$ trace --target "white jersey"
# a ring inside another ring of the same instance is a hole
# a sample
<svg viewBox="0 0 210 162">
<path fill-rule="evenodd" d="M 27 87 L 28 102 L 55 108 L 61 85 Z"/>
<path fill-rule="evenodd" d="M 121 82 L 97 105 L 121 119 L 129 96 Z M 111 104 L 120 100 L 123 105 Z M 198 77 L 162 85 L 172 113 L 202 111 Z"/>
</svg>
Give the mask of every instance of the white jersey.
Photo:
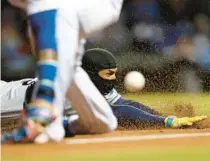
<svg viewBox="0 0 210 162">
<path fill-rule="evenodd" d="M 62 4 L 64 6 L 66 1 L 67 2 L 70 0 L 27 0 L 27 11 L 29 15 L 40 12 L 48 10 L 61 8 Z"/>
<path fill-rule="evenodd" d="M 78 29 L 79 31 L 80 29 L 80 36 L 84 37 L 107 26 L 112 23 L 117 21 L 118 20 L 123 1 L 124 0 L 28 0 L 27 10 L 28 14 L 29 15 L 30 15 L 45 11 L 55 9 L 57 10 L 59 15 L 61 15 L 69 24 L 68 19 L 73 20 L 72 16 L 70 15 L 74 15 L 74 20 L 75 18 L 77 22 L 77 23 L 81 25 Z M 65 34 L 66 30 L 64 30 Z"/>
<path fill-rule="evenodd" d="M 19 111 L 23 109 L 23 105 L 25 96 L 25 93 L 29 85 L 33 82 L 37 80 L 38 79 L 32 79 L 28 78 L 30 79 L 24 79 L 16 81 L 6 82 L 1 80 L 0 83 L 0 97 L 1 109 L 1 113 L 8 112 L 10 112 Z"/>
</svg>

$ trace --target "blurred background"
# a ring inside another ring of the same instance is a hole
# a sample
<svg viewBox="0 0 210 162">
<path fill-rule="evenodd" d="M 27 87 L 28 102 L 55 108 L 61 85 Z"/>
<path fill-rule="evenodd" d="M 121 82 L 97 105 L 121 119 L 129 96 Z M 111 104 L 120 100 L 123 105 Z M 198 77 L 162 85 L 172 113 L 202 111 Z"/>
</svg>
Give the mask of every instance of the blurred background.
<svg viewBox="0 0 210 162">
<path fill-rule="evenodd" d="M 126 73 L 132 70 L 140 71 L 146 77 L 146 86 L 144 91 L 177 92 L 210 92 L 210 0 L 125 0 L 120 19 L 117 23 L 91 36 L 87 41 L 86 48 L 99 47 L 104 48 L 112 52 L 116 56 L 119 68 L 118 77 L 118 90 L 124 93 L 123 80 Z M 30 51 L 27 47 L 28 41 L 26 33 L 27 25 L 26 17 L 23 11 L 9 5 L 6 0 L 2 0 L 1 11 L 1 39 L 1 79 L 7 81 L 20 79 L 35 76 L 35 63 L 34 58 Z"/>
</svg>

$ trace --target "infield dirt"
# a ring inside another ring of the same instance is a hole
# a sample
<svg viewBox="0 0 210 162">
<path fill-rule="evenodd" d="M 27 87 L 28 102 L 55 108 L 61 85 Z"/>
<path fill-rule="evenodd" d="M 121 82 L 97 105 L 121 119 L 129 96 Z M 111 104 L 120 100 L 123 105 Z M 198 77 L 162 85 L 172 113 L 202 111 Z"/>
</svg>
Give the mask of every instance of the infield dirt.
<svg viewBox="0 0 210 162">
<path fill-rule="evenodd" d="M 42 145 L 34 144 L 2 145 L 2 160 L 67 160 L 210 160 L 210 136 L 188 137 L 183 138 L 159 139 L 154 139 L 137 141 L 124 141 L 99 143 L 79 144 L 68 144 L 68 140 L 83 139 L 89 139 L 98 138 L 127 137 L 157 134 L 172 134 L 176 133 L 180 134 L 185 133 L 206 132 L 210 132 L 210 129 L 204 129 L 200 130 L 196 129 L 181 129 L 179 130 L 164 129 L 160 130 L 152 130 L 130 131 L 117 131 L 109 134 L 99 135 L 84 135 L 66 139 L 62 142 L 58 144 L 56 143 L 50 143 Z"/>
</svg>

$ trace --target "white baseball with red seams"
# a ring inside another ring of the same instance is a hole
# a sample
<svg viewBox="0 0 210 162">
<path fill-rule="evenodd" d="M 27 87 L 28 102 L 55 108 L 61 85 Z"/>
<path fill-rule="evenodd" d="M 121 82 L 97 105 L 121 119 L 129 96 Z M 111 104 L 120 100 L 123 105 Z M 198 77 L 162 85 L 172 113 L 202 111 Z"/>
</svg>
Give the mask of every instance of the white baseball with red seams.
<svg viewBox="0 0 210 162">
<path fill-rule="evenodd" d="M 145 86 L 145 78 L 143 74 L 139 72 L 135 71 L 130 71 L 132 72 L 127 73 L 124 79 L 124 85 L 127 91 L 132 92 L 137 92 L 142 90 Z"/>
</svg>

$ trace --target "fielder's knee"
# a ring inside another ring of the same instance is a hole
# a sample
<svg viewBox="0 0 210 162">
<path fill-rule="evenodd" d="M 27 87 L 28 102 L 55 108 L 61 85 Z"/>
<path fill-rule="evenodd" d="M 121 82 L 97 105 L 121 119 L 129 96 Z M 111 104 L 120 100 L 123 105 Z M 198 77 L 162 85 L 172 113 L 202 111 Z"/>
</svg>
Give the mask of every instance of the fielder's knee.
<svg viewBox="0 0 210 162">
<path fill-rule="evenodd" d="M 113 114 L 112 116 L 109 120 L 107 132 L 109 132 L 113 131 L 117 128 L 118 124 L 117 119 Z"/>
<path fill-rule="evenodd" d="M 95 125 L 94 129 L 93 127 L 92 129 L 92 133 L 97 134 L 99 134 L 111 132 L 115 130 L 117 128 L 118 124 L 116 117 L 114 115 L 110 115 L 106 120 L 100 119 L 102 118 L 98 119 L 98 126 Z"/>
</svg>

